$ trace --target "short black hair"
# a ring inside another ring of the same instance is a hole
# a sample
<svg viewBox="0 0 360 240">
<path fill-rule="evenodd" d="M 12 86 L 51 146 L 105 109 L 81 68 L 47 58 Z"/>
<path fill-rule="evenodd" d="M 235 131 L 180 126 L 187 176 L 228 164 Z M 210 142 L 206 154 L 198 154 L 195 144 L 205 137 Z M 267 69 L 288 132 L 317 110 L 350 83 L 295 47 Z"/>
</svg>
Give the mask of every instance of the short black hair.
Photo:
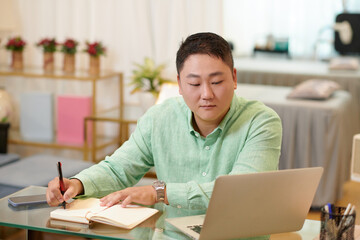
<svg viewBox="0 0 360 240">
<path fill-rule="evenodd" d="M 177 52 L 176 61 L 176 65 L 178 76 L 182 69 L 185 61 L 190 55 L 197 54 L 205 54 L 222 59 L 223 62 L 228 65 L 232 72 L 234 66 L 232 52 L 229 43 L 225 39 L 218 35 L 214 33 L 208 32 L 201 32 L 203 33 L 198 33 L 188 36 L 181 44 Z"/>
</svg>

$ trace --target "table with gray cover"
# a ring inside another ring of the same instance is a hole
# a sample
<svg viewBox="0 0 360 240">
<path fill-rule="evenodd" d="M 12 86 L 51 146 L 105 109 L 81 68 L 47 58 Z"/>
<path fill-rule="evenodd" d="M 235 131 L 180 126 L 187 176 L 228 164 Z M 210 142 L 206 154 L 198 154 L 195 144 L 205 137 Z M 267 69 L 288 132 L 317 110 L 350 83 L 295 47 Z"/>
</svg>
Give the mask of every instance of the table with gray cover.
<svg viewBox="0 0 360 240">
<path fill-rule="evenodd" d="M 360 133 L 360 69 L 356 70 L 330 70 L 327 62 L 316 61 L 312 60 L 292 60 L 284 59 L 262 58 L 235 58 L 234 63 L 237 70 L 237 77 L 238 83 L 259 84 L 263 85 L 284 86 L 294 86 L 309 79 L 325 79 L 337 82 L 341 87 L 344 90 L 348 91 L 352 96 L 351 105 L 352 110 L 354 113 L 352 126 L 357 133 Z"/>
</svg>

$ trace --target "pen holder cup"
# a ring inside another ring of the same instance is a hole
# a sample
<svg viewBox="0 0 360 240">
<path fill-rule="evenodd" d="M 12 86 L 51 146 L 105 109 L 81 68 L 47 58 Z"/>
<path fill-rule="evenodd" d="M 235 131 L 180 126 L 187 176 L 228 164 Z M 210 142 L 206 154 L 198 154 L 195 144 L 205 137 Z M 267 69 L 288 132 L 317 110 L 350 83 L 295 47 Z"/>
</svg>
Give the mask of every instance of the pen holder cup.
<svg viewBox="0 0 360 240">
<path fill-rule="evenodd" d="M 321 223 L 320 236 L 320 240 L 354 240 L 354 232 L 356 215 L 355 211 L 353 214 L 344 215 L 346 208 L 344 207 L 332 206 L 331 213 L 327 212 L 324 207 L 321 210 Z"/>
</svg>

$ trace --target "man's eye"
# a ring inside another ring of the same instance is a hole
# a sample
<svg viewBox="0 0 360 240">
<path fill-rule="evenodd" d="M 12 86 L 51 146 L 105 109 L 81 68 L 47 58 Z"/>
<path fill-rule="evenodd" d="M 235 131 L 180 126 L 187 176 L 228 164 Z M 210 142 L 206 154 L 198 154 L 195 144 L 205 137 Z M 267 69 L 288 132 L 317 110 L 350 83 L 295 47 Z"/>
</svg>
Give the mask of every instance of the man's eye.
<svg viewBox="0 0 360 240">
<path fill-rule="evenodd" d="M 215 85 L 219 84 L 223 82 L 223 80 L 219 81 L 218 81 L 211 83 Z"/>
<path fill-rule="evenodd" d="M 200 86 L 200 84 L 195 84 L 189 83 L 189 85 L 194 86 Z"/>
</svg>

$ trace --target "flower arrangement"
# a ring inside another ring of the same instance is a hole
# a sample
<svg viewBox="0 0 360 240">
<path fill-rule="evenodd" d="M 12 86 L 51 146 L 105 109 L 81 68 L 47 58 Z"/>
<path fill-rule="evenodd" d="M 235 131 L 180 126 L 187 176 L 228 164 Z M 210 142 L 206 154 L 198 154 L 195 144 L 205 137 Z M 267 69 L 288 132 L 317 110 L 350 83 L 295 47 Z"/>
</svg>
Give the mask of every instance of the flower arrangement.
<svg viewBox="0 0 360 240">
<path fill-rule="evenodd" d="M 39 42 L 35 46 L 42 47 L 44 52 L 54 52 L 56 51 L 56 47 L 58 44 L 55 39 L 56 38 L 48 39 L 50 38 L 45 38 L 43 39 Z"/>
<path fill-rule="evenodd" d="M 92 43 L 86 42 L 86 49 L 84 49 L 84 52 L 86 52 L 90 54 L 90 56 L 97 57 L 101 55 L 105 55 L 106 49 L 101 42 L 96 42 Z"/>
<path fill-rule="evenodd" d="M 171 82 L 173 82 L 160 76 L 162 72 L 165 67 L 165 64 L 160 65 L 156 66 L 154 61 L 147 57 L 144 60 L 144 64 L 139 64 L 135 63 L 138 69 L 133 70 L 133 76 L 132 74 L 130 85 L 133 85 L 134 87 L 131 93 L 134 93 L 139 91 L 143 91 L 152 93 L 156 98 L 158 95 L 162 84 Z"/>
<path fill-rule="evenodd" d="M 7 43 L 6 45 L 6 49 L 8 50 L 22 52 L 26 44 L 26 43 L 19 35 L 18 37 L 10 38 Z"/>
<path fill-rule="evenodd" d="M 67 54 L 75 54 L 77 50 L 77 48 L 78 42 L 74 40 L 69 38 L 70 39 L 66 39 L 66 41 L 62 44 L 61 51 Z"/>
</svg>

